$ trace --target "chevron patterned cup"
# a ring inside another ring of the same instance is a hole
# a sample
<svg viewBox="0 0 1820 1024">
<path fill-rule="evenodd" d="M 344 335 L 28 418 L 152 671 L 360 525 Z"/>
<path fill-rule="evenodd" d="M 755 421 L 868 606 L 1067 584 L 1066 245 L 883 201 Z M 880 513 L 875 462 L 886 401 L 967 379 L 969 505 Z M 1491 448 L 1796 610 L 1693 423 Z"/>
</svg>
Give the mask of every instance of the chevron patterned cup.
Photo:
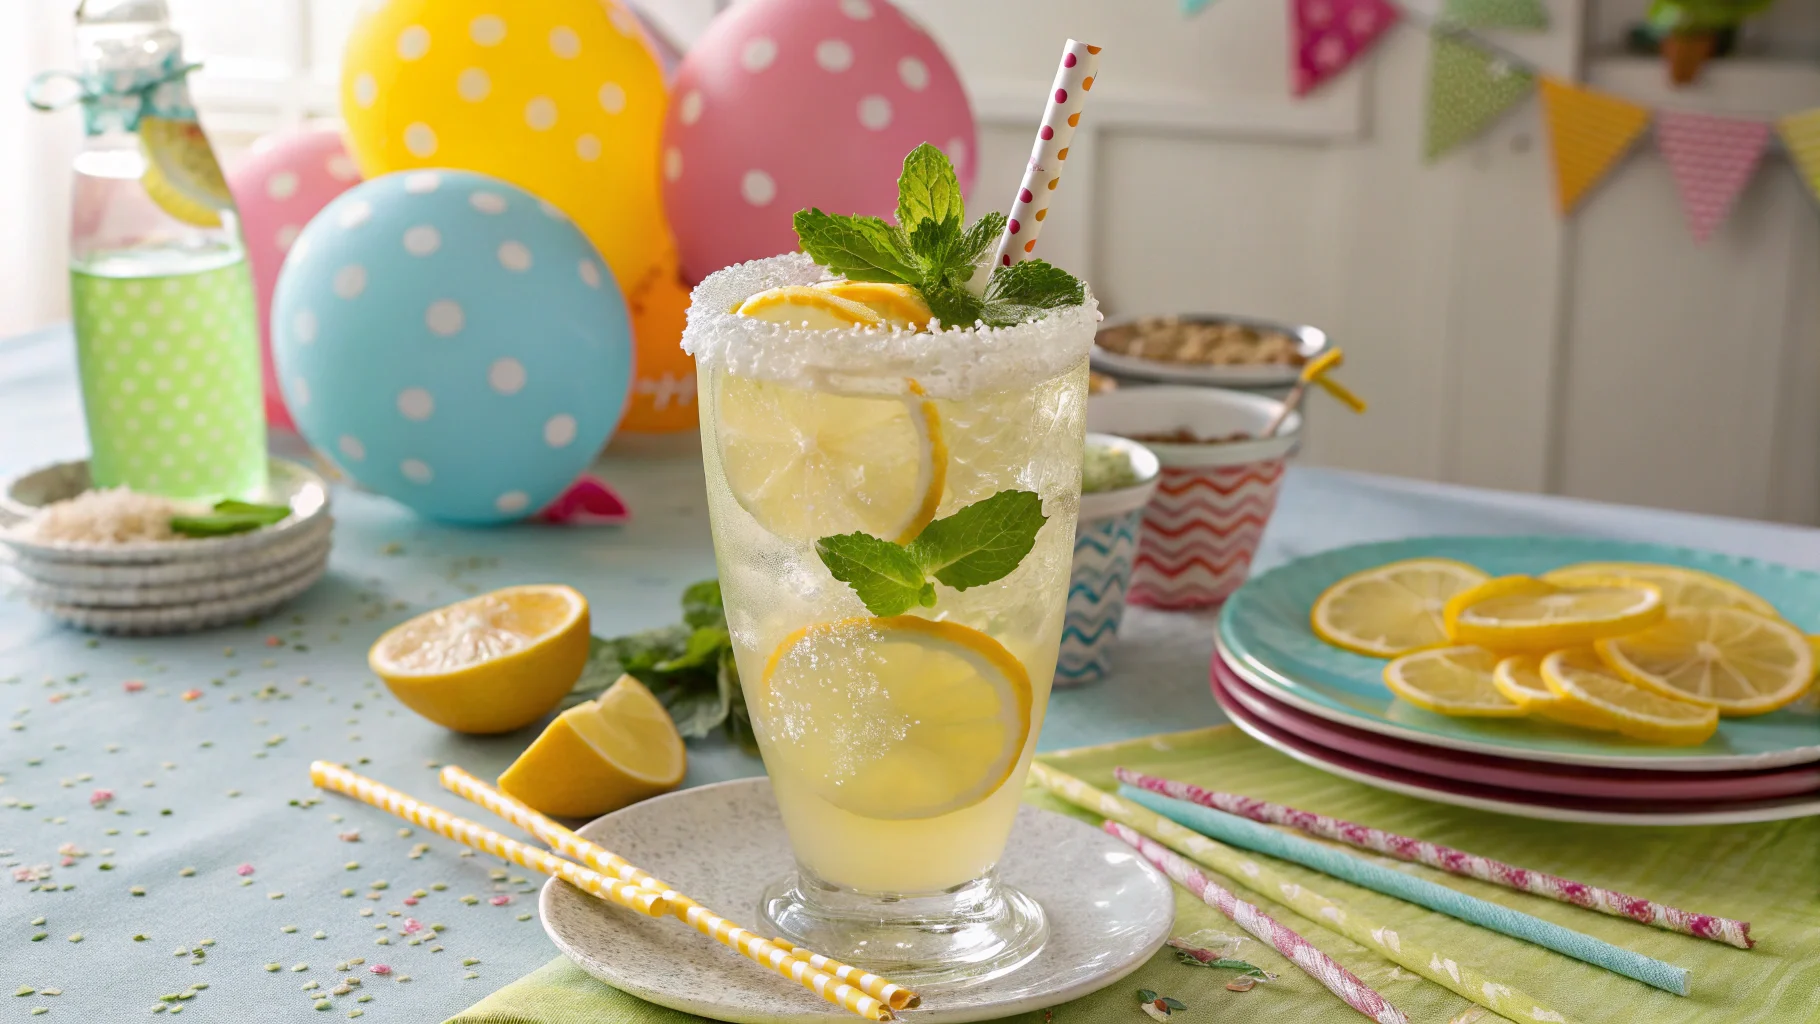
<svg viewBox="0 0 1820 1024">
<path fill-rule="evenodd" d="M 1160 459 L 1161 476 L 1154 496 L 1145 508 L 1128 601 L 1161 609 L 1191 609 L 1218 605 L 1243 583 L 1274 507 L 1288 457 L 1300 442 L 1300 414 L 1292 414 L 1276 437 L 1208 444 L 1145 442 Z M 1201 438 L 1223 438 L 1242 432 L 1257 437 L 1269 423 L 1282 403 L 1260 395 L 1209 388 L 1170 386 L 1122 390 L 1090 398 L 1088 428 L 1127 437 L 1146 437 L 1186 430 Z"/>
<path fill-rule="evenodd" d="M 1088 434 L 1088 447 L 1109 447 L 1125 451 L 1140 481 L 1131 487 L 1082 495 L 1066 614 L 1054 682 L 1058 688 L 1098 681 L 1108 674 L 1124 610 L 1145 509 L 1157 487 L 1160 465 L 1154 453 L 1132 441 L 1100 434 Z"/>
</svg>

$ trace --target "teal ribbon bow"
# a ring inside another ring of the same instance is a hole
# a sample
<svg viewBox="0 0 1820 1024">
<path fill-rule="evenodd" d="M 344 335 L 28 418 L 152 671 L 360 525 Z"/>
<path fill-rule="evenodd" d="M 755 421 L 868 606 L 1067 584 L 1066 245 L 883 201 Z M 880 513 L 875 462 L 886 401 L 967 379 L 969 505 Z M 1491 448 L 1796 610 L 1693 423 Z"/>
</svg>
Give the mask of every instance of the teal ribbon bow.
<svg viewBox="0 0 1820 1024">
<path fill-rule="evenodd" d="M 181 52 L 173 51 L 154 67 L 88 74 L 59 70 L 45 71 L 33 77 L 25 91 L 25 99 L 36 111 L 53 112 L 79 103 L 83 108 L 86 133 L 92 136 L 118 131 L 137 132 L 143 118 L 153 117 L 177 121 L 198 120 L 187 86 L 187 76 L 202 65 L 183 62 Z M 60 81 L 75 86 L 63 96 L 53 96 L 53 86 Z"/>
</svg>

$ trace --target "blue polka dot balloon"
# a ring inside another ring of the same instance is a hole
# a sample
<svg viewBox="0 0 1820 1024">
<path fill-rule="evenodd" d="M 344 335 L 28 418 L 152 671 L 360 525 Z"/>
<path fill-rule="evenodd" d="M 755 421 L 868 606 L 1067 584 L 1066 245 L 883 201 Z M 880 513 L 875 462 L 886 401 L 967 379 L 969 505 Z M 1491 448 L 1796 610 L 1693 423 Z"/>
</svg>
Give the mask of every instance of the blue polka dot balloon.
<svg viewBox="0 0 1820 1024">
<path fill-rule="evenodd" d="M 282 390 L 302 435 L 359 482 L 434 519 L 462 523 L 491 523 L 523 518 L 552 501 L 590 462 L 618 423 L 630 386 L 633 348 L 625 304 L 613 278 L 586 237 L 557 208 L 504 181 L 466 171 L 436 170 L 397 173 L 369 181 L 341 195 L 313 219 L 288 252 L 272 306 L 273 351 Z"/>
</svg>

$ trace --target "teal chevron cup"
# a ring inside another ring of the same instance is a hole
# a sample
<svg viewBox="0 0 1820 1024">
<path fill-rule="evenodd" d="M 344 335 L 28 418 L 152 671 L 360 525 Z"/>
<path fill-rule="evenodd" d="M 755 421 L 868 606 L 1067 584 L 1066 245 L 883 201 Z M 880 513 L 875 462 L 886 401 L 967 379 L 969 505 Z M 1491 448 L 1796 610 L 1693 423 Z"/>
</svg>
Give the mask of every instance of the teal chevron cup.
<svg viewBox="0 0 1820 1024">
<path fill-rule="evenodd" d="M 1088 434 L 1087 445 L 1119 450 L 1130 460 L 1138 481 L 1126 487 L 1082 495 L 1066 614 L 1054 683 L 1058 688 L 1102 680 L 1109 671 L 1129 588 L 1144 512 L 1156 488 L 1160 470 L 1156 455 L 1140 444 L 1108 435 Z"/>
</svg>

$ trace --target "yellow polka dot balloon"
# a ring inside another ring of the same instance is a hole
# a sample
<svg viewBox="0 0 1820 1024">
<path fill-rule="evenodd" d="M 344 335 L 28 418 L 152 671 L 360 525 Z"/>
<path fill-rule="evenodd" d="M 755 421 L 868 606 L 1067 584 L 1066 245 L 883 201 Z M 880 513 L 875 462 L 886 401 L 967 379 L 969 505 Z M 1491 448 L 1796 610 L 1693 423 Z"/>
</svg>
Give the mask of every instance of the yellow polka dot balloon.
<svg viewBox="0 0 1820 1024">
<path fill-rule="evenodd" d="M 658 150 L 667 99 L 662 74 L 636 18 L 615 0 L 387 0 L 366 4 L 347 41 L 340 94 L 352 152 L 367 179 L 410 168 L 439 167 L 483 172 L 520 186 L 565 211 L 590 238 L 626 289 L 675 257 L 659 199 Z"/>
</svg>

